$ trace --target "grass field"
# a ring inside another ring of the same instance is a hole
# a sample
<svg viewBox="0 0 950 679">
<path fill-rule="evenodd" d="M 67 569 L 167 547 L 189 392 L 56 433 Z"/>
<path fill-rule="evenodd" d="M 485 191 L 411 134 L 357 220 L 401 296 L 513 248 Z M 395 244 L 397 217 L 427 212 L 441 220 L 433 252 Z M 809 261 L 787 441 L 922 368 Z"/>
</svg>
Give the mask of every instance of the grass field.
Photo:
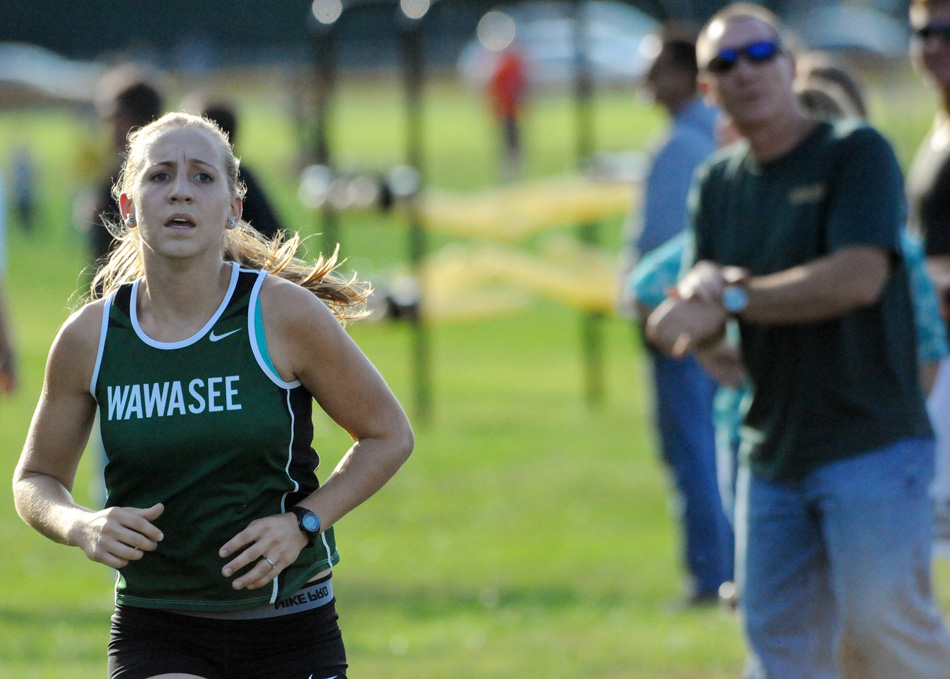
<svg viewBox="0 0 950 679">
<path fill-rule="evenodd" d="M 432 328 L 433 412 L 428 422 L 416 421 L 417 451 L 402 472 L 374 499 L 339 524 L 337 535 L 343 559 L 334 580 L 354 677 L 500 679 L 509 677 L 715 679 L 737 676 L 744 654 L 736 620 L 715 609 L 675 613 L 670 607 L 682 588 L 676 525 L 669 508 L 666 480 L 655 454 L 641 360 L 630 329 L 617 318 L 604 320 L 605 400 L 592 408 L 584 399 L 578 311 L 540 300 L 525 312 Z M 83 242 L 69 224 L 70 199 L 82 184 L 74 168 L 90 129 L 60 111 L 0 114 L 0 160 L 14 144 L 29 141 L 41 162 L 42 228 L 30 237 L 11 232 L 9 286 L 22 363 L 22 383 L 17 395 L 0 403 L 0 471 L 9 480 L 40 388 L 45 355 L 85 265 Z M 0 679 L 103 678 L 111 601 L 111 574 L 78 552 L 50 543 L 18 521 L 8 493 L 0 507 Z M 478 98 L 442 83 L 428 93 L 428 177 L 438 187 L 461 188 L 491 185 L 494 176 L 492 129 Z M 247 116 L 240 151 L 260 172 L 289 222 L 306 234 L 317 231 L 317 217 L 301 210 L 294 194 L 295 136 L 281 91 L 274 86 L 252 89 L 235 88 Z M 401 162 L 401 116 L 398 93 L 379 83 L 349 86 L 340 97 L 334 130 L 344 164 L 380 168 Z M 528 116 L 528 175 L 537 177 L 564 172 L 573 167 L 572 106 L 565 100 L 539 101 Z M 888 81 L 875 82 L 874 111 L 905 163 L 929 122 L 930 101 L 919 87 Z M 405 228 L 399 220 L 362 217 L 343 222 L 343 252 L 360 271 L 384 272 L 396 266 L 404 250 Z M 625 93 L 610 93 L 596 102 L 597 145 L 600 150 L 641 149 L 660 127 L 661 119 Z M 413 404 L 409 330 L 403 326 L 365 322 L 352 326 L 352 333 L 410 410 Z M 315 444 L 324 460 L 321 476 L 325 478 L 349 443 L 331 423 L 318 415 Z M 938 583 L 944 610 L 950 610 L 950 568 L 938 563 Z M 602 247 L 616 250 L 620 219 L 601 227 Z M 83 466 L 75 495 L 89 501 L 90 470 Z"/>
</svg>

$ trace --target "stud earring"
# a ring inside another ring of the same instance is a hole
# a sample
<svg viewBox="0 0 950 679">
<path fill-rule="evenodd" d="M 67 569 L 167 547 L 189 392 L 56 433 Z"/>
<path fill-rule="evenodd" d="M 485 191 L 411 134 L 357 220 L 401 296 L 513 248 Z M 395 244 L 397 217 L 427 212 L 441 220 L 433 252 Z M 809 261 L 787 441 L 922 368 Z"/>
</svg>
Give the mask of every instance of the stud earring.
<svg viewBox="0 0 950 679">
<path fill-rule="evenodd" d="M 126 220 L 126 224 L 129 228 L 130 227 L 134 226 L 136 223 L 135 216 L 130 214 L 128 218 Z"/>
<path fill-rule="evenodd" d="M 232 218 L 228 218 L 227 222 L 229 227 L 234 227 L 236 224 L 235 220 Z"/>
</svg>

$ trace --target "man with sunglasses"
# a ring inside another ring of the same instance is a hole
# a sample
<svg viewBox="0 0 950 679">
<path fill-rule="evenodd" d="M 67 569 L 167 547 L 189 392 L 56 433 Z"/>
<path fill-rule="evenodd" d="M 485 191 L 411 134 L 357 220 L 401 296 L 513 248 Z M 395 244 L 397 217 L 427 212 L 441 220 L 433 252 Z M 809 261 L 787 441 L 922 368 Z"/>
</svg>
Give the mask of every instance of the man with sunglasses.
<svg viewBox="0 0 950 679">
<path fill-rule="evenodd" d="M 918 150 L 908 176 L 909 228 L 921 236 L 924 242 L 927 268 L 941 299 L 945 318 L 950 322 L 950 0 L 913 0 L 910 9 L 910 23 L 914 33 L 910 48 L 911 57 L 917 72 L 939 93 L 941 105 L 930 131 Z M 935 554 L 950 555 L 950 416 L 950 359 L 944 359 L 928 399 L 937 441 L 936 477 L 931 489 L 935 521 L 934 538 Z"/>
<path fill-rule="evenodd" d="M 783 43 L 777 19 L 758 5 L 735 4 L 717 13 L 702 30 L 697 48 L 701 87 L 730 117 L 746 143 L 731 146 L 699 170 L 693 196 L 694 263 L 676 290 L 648 319 L 651 339 L 672 354 L 713 351 L 729 319 L 737 321 L 752 396 L 744 417 L 736 510 L 737 564 L 741 606 L 750 653 L 747 677 L 755 679 L 833 679 L 840 676 L 839 650 L 846 646 L 851 663 L 863 679 L 950 679 L 950 640 L 931 594 L 929 486 L 934 466 L 933 439 L 918 378 L 907 269 L 901 256 L 899 233 L 904 221 L 903 179 L 892 149 L 876 130 L 854 121 L 820 122 L 805 113 L 793 88 L 796 64 Z"/>
</svg>

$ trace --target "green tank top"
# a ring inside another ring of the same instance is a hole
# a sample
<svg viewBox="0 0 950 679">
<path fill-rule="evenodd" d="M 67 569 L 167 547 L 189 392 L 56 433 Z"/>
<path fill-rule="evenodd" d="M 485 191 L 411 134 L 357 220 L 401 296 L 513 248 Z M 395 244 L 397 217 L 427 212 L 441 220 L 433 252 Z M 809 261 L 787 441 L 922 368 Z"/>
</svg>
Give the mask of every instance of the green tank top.
<svg viewBox="0 0 950 679">
<path fill-rule="evenodd" d="M 190 339 L 171 343 L 156 342 L 143 332 L 135 315 L 138 281 L 123 286 L 106 299 L 98 356 L 90 390 L 98 401 L 101 433 L 107 461 L 104 471 L 108 506 L 148 507 L 162 501 L 166 510 L 155 522 L 165 536 L 156 550 L 120 569 L 116 590 L 116 603 L 147 608 L 217 611 L 242 609 L 272 603 L 293 593 L 315 574 L 339 562 L 332 529 L 327 530 L 313 547 L 303 549 L 296 562 L 282 572 L 268 589 L 235 591 L 220 571 L 229 559 L 219 558 L 217 550 L 254 520 L 286 511 L 319 487 L 315 472 L 320 460 L 312 447 L 312 396 L 298 381 L 284 382 L 277 374 L 268 356 L 258 295 L 266 273 L 233 265 L 229 288 L 220 307 L 204 327 Z"/>
</svg>

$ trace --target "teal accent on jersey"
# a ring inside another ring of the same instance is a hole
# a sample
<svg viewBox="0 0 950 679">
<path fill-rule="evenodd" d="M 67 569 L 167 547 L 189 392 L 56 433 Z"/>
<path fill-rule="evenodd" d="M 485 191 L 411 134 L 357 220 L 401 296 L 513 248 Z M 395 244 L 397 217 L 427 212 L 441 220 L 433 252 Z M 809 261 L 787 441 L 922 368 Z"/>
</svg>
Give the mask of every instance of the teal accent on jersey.
<svg viewBox="0 0 950 679">
<path fill-rule="evenodd" d="M 121 569 L 115 597 L 119 604 L 150 608 L 214 611 L 234 610 L 261 606 L 292 594 L 317 573 L 340 561 L 331 527 L 313 547 L 303 549 L 296 562 L 284 570 L 269 589 L 235 591 L 220 571 L 229 559 L 219 558 L 217 550 L 254 520 L 286 511 L 319 487 L 315 474 L 320 459 L 312 448 L 312 395 L 298 382 L 284 382 L 269 363 L 257 333 L 262 324 L 254 312 L 265 273 L 233 266 L 231 282 L 223 303 L 207 325 L 194 336 L 181 342 L 161 343 L 147 337 L 138 324 L 136 314 L 137 282 L 120 287 L 107 301 L 98 359 L 91 387 L 99 405 L 101 433 L 108 461 L 105 470 L 108 506 L 148 507 L 161 501 L 166 508 L 154 523 L 165 534 L 157 549 Z"/>
<path fill-rule="evenodd" d="M 264 328 L 263 317 L 259 295 L 254 306 L 255 336 L 260 353 L 262 359 L 270 371 L 276 375 L 277 371 L 272 362 L 267 348 L 266 335 Z"/>
</svg>

